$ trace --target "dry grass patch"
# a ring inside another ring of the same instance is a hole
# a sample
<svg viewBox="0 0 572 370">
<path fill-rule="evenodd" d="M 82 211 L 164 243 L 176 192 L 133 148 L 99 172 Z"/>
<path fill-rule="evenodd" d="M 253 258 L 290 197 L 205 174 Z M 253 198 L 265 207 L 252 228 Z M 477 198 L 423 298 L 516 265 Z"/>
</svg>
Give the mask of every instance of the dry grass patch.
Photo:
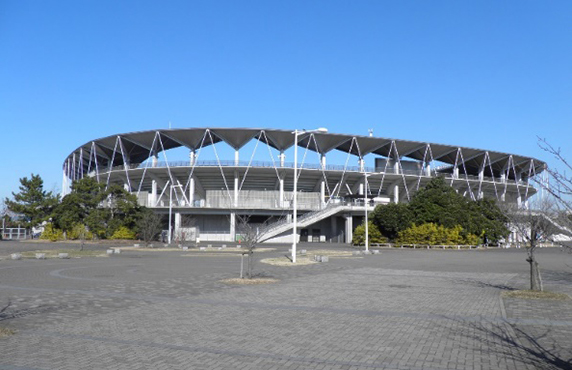
<svg viewBox="0 0 572 370">
<path fill-rule="evenodd" d="M 514 291 L 506 291 L 501 294 L 505 297 L 513 298 L 544 300 L 567 300 L 571 298 L 567 294 L 550 292 L 543 291 L 521 290 Z"/>
<path fill-rule="evenodd" d="M 129 247 L 125 247 L 113 248 L 115 249 L 119 249 L 123 251 L 146 251 L 159 252 L 180 251 L 183 249 L 176 247 L 148 247 L 142 246 L 138 247 L 130 246 Z"/>
<path fill-rule="evenodd" d="M 306 253 L 310 256 L 318 255 L 322 255 L 332 257 L 345 257 L 352 256 L 353 252 L 352 251 L 348 251 L 332 250 L 325 249 L 323 250 L 315 250 L 309 251 Z"/>
<path fill-rule="evenodd" d="M 204 253 L 190 253 L 180 255 L 183 257 L 221 257 L 222 254 L 218 253 L 213 253 L 202 251 Z M 223 255 L 228 256 L 234 256 L 239 257 L 242 255 L 239 253 L 234 252 L 236 253 L 226 253 Z"/>
<path fill-rule="evenodd" d="M 279 280 L 271 278 L 254 278 L 250 279 L 242 278 L 244 279 L 238 278 L 233 278 L 229 279 L 225 279 L 220 281 L 226 284 L 247 285 L 269 284 L 278 282 Z"/>
<path fill-rule="evenodd" d="M 315 261 L 306 256 L 298 256 L 295 265 L 288 257 L 282 256 L 284 257 L 272 258 L 268 258 L 260 260 L 260 262 L 276 266 L 294 266 L 307 265 L 315 264 L 319 263 Z"/>
<path fill-rule="evenodd" d="M 64 249 L 60 250 L 45 250 L 27 251 L 21 253 L 23 258 L 36 258 L 36 253 L 44 253 L 46 258 L 59 258 L 59 253 L 67 253 L 69 258 L 94 257 L 108 257 L 106 251 L 96 250 L 67 250 Z"/>
<path fill-rule="evenodd" d="M 14 334 L 15 334 L 15 330 L 10 329 L 6 328 L 0 327 L 0 338 L 10 336 Z"/>
</svg>

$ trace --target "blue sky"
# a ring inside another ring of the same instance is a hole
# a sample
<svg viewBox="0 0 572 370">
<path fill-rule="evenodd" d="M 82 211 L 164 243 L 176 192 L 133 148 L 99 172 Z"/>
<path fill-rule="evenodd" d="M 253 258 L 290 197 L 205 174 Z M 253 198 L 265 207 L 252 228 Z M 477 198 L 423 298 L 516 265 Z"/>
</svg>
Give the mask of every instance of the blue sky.
<svg viewBox="0 0 572 370">
<path fill-rule="evenodd" d="M 521 154 L 556 163 L 537 147 L 537 135 L 546 138 L 572 160 L 572 1 L 249 1 L 116 1 L 94 0 L 52 1 L 0 0 L 0 120 L 2 139 L 0 146 L 0 198 L 18 189 L 18 178 L 39 172 L 49 189 L 61 187 L 61 167 L 64 159 L 73 149 L 92 139 L 124 132 L 171 127 L 261 127 L 285 129 L 327 127 L 331 132 L 365 134 L 373 127 L 375 136 L 443 143 Z"/>
</svg>

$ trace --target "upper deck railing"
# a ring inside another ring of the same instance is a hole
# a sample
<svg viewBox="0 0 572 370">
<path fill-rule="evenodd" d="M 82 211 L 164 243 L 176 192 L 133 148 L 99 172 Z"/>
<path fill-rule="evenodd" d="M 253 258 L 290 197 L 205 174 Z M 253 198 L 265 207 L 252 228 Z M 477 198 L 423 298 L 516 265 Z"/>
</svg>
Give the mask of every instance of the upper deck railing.
<svg viewBox="0 0 572 370">
<path fill-rule="evenodd" d="M 294 169 L 294 162 L 286 162 L 282 165 L 278 162 L 256 161 L 251 162 L 247 161 L 221 160 L 197 160 L 194 164 L 195 167 L 239 167 L 246 168 L 250 167 L 255 168 L 274 168 L 281 169 L 283 168 Z M 365 167 L 336 165 L 328 164 L 322 167 L 320 164 L 312 163 L 299 163 L 297 167 L 299 169 L 311 170 L 340 171 L 365 173 L 384 173 L 384 168 Z M 161 168 L 192 167 L 191 161 L 159 161 L 154 164 L 148 163 L 134 163 L 127 165 L 120 165 L 112 167 L 110 171 L 122 171 L 127 168 L 128 170 L 150 168 Z M 398 172 L 388 168 L 385 174 L 396 175 L 404 175 L 428 177 L 425 170 L 402 169 Z M 480 176 L 466 175 L 462 172 L 454 179 L 461 180 L 467 179 L 478 181 Z M 496 177 L 483 176 L 482 180 L 487 181 L 501 183 L 504 181 L 502 178 Z M 443 169 L 450 166 L 442 166 L 431 171 L 433 174 L 435 170 Z M 526 185 L 527 181 L 519 180 L 518 183 L 522 185 Z M 453 178 L 451 174 L 444 173 L 448 179 Z M 95 171 L 90 171 L 89 176 L 95 175 Z M 513 178 L 510 182 L 514 182 Z"/>
</svg>

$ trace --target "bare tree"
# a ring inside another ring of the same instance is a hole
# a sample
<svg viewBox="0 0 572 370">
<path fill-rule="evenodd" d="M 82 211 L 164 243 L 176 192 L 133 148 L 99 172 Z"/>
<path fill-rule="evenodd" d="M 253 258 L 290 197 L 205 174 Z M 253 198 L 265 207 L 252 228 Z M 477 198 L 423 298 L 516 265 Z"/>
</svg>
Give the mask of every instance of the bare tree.
<svg viewBox="0 0 572 370">
<path fill-rule="evenodd" d="M 559 222 L 566 229 L 568 236 L 572 231 L 572 174 L 572 164 L 564 157 L 560 148 L 556 148 L 545 140 L 547 139 L 539 138 L 539 145 L 541 149 L 553 156 L 562 169 L 561 171 L 556 167 L 547 167 L 545 170 L 549 177 L 549 182 L 539 182 L 540 186 L 555 199 L 555 206 L 559 212 Z"/>
<path fill-rule="evenodd" d="M 6 204 L 5 203 L 4 199 L 0 199 L 0 217 L 2 224 L 2 231 L 0 234 L 0 240 L 2 240 L 5 233 L 5 225 L 8 212 L 8 208 Z"/>
<path fill-rule="evenodd" d="M 242 245 L 246 248 L 245 254 L 247 254 L 247 261 L 246 278 L 251 279 L 253 276 L 253 264 L 254 260 L 253 256 L 256 248 L 269 230 L 270 225 L 272 224 L 272 217 L 267 217 L 263 222 L 259 223 L 254 222 L 252 215 L 236 215 L 236 231 L 240 236 Z"/>
<path fill-rule="evenodd" d="M 530 289 L 536 291 L 543 291 L 541 275 L 538 262 L 536 256 L 537 249 L 554 235 L 558 233 L 561 228 L 555 219 L 554 204 L 550 199 L 542 198 L 532 202 L 528 208 L 520 208 L 515 205 L 504 204 L 505 213 L 510 221 L 510 228 L 517 244 L 521 244 L 526 248 L 527 254 L 527 261 L 530 266 Z"/>
<path fill-rule="evenodd" d="M 141 218 L 138 223 L 140 234 L 147 247 L 153 239 L 155 239 L 162 229 L 162 221 L 161 217 L 149 210 L 144 212 Z"/>
</svg>

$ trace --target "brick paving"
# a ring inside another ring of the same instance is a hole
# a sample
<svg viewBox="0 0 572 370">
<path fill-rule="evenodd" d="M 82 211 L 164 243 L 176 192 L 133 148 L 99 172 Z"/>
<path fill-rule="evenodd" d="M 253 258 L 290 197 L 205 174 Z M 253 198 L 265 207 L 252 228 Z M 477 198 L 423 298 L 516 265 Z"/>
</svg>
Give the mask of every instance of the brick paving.
<svg viewBox="0 0 572 370">
<path fill-rule="evenodd" d="M 572 301 L 535 301 L 501 297 L 502 291 L 526 288 L 527 272 L 524 251 L 461 251 L 383 250 L 381 254 L 357 258 L 333 258 L 327 263 L 306 266 L 280 267 L 256 264 L 256 273 L 279 279 L 276 284 L 241 286 L 223 284 L 220 280 L 236 276 L 240 260 L 236 256 L 182 257 L 183 252 L 128 252 L 108 258 L 88 258 L 65 260 L 0 260 L 0 304 L 12 303 L 0 315 L 0 325 L 18 330 L 15 335 L 1 339 L 0 369 L 418 369 L 572 369 Z M 550 290 L 572 294 L 572 256 L 555 249 L 541 251 L 540 258 L 546 287 Z M 288 247 L 279 247 L 279 251 L 259 254 L 263 257 L 285 254 Z"/>
</svg>

